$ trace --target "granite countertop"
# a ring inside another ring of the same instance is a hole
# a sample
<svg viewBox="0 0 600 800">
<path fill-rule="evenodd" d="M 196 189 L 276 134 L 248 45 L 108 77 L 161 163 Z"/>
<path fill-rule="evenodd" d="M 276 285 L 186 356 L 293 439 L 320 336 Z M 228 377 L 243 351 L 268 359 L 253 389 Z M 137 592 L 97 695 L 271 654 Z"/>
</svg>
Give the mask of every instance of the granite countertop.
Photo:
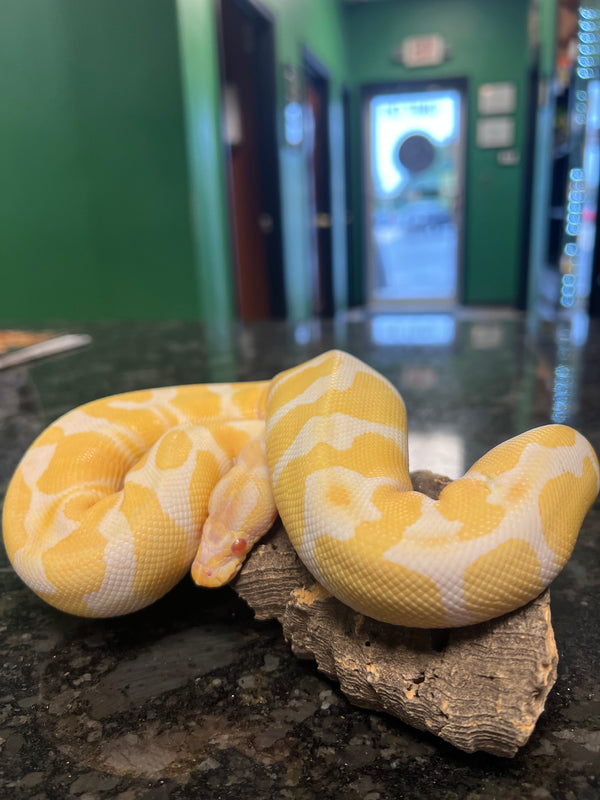
<svg viewBox="0 0 600 800">
<path fill-rule="evenodd" d="M 0 797 L 37 800 L 177 800 L 185 798 L 331 798 L 373 800 L 388 798 L 591 799 L 600 795 L 600 701 L 598 671 L 600 633 L 598 536 L 600 509 L 597 503 L 585 523 L 573 557 L 552 587 L 552 616 L 559 654 L 558 680 L 530 741 L 513 759 L 465 754 L 390 717 L 352 707 L 337 686 L 318 673 L 314 664 L 293 657 L 276 623 L 256 622 L 247 607 L 231 590 L 201 591 L 186 580 L 155 606 L 125 618 L 94 621 L 69 617 L 45 605 L 18 580 L 1 551 Z M 389 316 L 296 324 L 270 323 L 214 328 L 188 323 L 93 324 L 77 328 L 93 337 L 90 347 L 0 373 L 0 498 L 22 453 L 35 436 L 62 412 L 96 397 L 150 386 L 266 378 L 333 346 L 348 350 L 381 371 L 400 388 L 409 410 L 411 469 L 427 468 L 456 478 L 489 447 L 527 428 L 554 420 L 574 425 L 600 450 L 600 325 L 592 324 L 586 340 L 585 321 L 566 322 L 532 339 L 518 314 Z"/>
</svg>

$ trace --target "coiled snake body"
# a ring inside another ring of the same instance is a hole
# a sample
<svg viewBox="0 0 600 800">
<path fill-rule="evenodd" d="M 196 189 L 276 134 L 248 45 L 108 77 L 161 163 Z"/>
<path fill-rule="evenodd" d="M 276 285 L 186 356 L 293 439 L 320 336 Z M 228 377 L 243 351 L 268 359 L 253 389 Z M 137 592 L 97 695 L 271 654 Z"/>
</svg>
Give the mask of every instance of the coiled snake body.
<svg viewBox="0 0 600 800">
<path fill-rule="evenodd" d="M 220 585 L 235 576 L 247 551 L 279 513 L 298 555 L 317 580 L 343 602 L 362 613 L 389 623 L 422 627 L 460 626 L 492 618 L 525 604 L 544 589 L 568 560 L 584 517 L 599 491 L 599 467 L 594 451 L 585 438 L 569 427 L 551 424 L 522 434 L 489 451 L 460 479 L 446 486 L 436 502 L 412 490 L 408 469 L 405 407 L 395 388 L 377 372 L 348 354 L 333 350 L 265 382 L 174 387 L 128 393 L 94 401 L 64 415 L 39 436 L 22 459 L 7 491 L 3 519 L 5 546 L 16 571 L 37 594 L 56 607 L 81 616 L 112 616 L 131 612 L 152 603 L 177 583 L 192 565 L 192 577 L 202 585 Z"/>
</svg>

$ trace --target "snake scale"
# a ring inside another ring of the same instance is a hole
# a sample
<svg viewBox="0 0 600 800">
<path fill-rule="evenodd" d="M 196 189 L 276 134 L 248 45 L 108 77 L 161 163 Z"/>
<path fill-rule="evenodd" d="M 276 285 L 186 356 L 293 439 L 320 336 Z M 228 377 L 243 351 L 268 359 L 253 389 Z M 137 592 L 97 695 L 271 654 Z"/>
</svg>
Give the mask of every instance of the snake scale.
<svg viewBox="0 0 600 800">
<path fill-rule="evenodd" d="M 268 381 L 161 388 L 112 396 L 75 408 L 48 427 L 27 450 L 8 488 L 3 515 L 4 543 L 15 570 L 34 592 L 59 609 L 81 616 L 113 616 L 136 611 L 161 597 L 191 569 L 195 582 L 209 587 L 225 583 L 236 574 L 247 552 L 279 514 L 297 553 L 314 577 L 331 593 L 358 612 L 388 623 L 429 628 L 461 626 L 493 618 L 528 603 L 548 585 L 568 560 L 584 518 L 599 491 L 599 465 L 593 449 L 583 436 L 565 425 L 547 425 L 518 435 L 487 452 L 459 479 L 446 486 L 436 502 L 412 489 L 408 469 L 405 403 L 390 382 L 358 359 L 339 351 L 329 351 Z"/>
</svg>

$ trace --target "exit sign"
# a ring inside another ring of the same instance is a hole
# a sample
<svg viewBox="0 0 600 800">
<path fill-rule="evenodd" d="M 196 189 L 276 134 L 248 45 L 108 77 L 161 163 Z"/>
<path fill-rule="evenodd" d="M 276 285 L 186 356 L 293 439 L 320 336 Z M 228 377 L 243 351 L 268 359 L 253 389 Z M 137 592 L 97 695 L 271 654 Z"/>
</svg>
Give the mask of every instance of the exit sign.
<svg viewBox="0 0 600 800">
<path fill-rule="evenodd" d="M 394 60 L 401 62 L 405 66 L 411 68 L 431 66 L 435 66 L 444 62 L 448 53 L 448 49 L 445 41 L 440 35 L 434 34 L 425 36 L 411 37 L 404 40 L 394 55 Z"/>
</svg>

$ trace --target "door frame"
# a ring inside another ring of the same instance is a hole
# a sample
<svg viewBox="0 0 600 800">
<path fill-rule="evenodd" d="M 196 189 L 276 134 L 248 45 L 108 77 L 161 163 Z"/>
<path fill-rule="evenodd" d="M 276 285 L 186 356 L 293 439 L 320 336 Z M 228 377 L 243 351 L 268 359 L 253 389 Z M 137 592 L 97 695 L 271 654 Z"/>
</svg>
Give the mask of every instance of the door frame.
<svg viewBox="0 0 600 800">
<path fill-rule="evenodd" d="M 361 131 L 361 193 L 363 199 L 361 217 L 362 247 L 364 271 L 363 280 L 363 290 L 366 305 L 372 308 L 400 308 L 424 306 L 446 308 L 462 304 L 465 296 L 465 237 L 468 200 L 466 196 L 468 141 L 468 98 L 469 82 L 467 77 L 458 76 L 447 78 L 374 83 L 361 86 L 360 93 Z M 371 135 L 369 121 L 369 102 L 375 95 L 443 90 L 452 89 L 459 91 L 461 98 L 461 108 L 460 121 L 462 134 L 460 156 L 463 168 L 459 180 L 459 190 L 458 195 L 461 204 L 457 222 L 458 241 L 457 250 L 456 296 L 451 300 L 441 299 L 422 300 L 402 299 L 372 302 L 372 271 L 373 257 L 369 226 L 371 204 L 368 188 L 370 180 L 370 157 Z"/>
<path fill-rule="evenodd" d="M 354 229 L 356 218 L 354 199 L 354 195 L 352 161 L 353 155 L 351 134 L 352 128 L 352 109 L 351 92 L 347 85 L 343 84 L 341 92 L 344 136 L 344 168 L 345 190 L 345 218 L 346 244 L 346 287 L 348 302 L 352 295 L 350 277 L 354 269 L 354 254 L 355 246 Z"/>
<path fill-rule="evenodd" d="M 261 105 L 258 114 L 260 129 L 259 142 L 259 155 L 261 162 L 269 164 L 269 169 L 263 170 L 262 189 L 268 208 L 260 208 L 261 213 L 267 212 L 272 218 L 272 232 L 266 236 L 265 247 L 267 254 L 267 265 L 269 309 L 271 318 L 285 318 L 287 314 L 285 290 L 285 279 L 283 261 L 283 242 L 277 126 L 277 83 L 275 37 L 275 15 L 259 0 L 214 0 L 217 35 L 221 110 L 224 108 L 226 84 L 225 75 L 225 54 L 223 28 L 223 4 L 232 3 L 246 15 L 256 29 L 260 29 L 263 40 L 259 64 L 260 75 L 257 81 L 262 88 L 259 94 Z M 233 179 L 231 165 L 231 147 L 223 136 L 222 144 L 225 154 L 228 225 L 234 289 L 234 301 L 237 310 L 237 293 L 236 284 L 238 249 L 233 210 Z"/>
</svg>

